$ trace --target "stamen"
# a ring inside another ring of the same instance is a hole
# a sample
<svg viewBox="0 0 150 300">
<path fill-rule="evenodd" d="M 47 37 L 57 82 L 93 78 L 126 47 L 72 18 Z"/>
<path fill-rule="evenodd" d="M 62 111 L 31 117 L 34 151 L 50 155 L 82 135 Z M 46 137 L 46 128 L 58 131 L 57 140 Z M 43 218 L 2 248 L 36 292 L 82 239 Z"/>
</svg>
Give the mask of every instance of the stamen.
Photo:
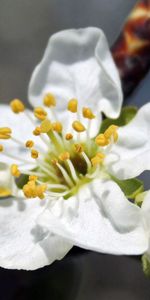
<svg viewBox="0 0 150 300">
<path fill-rule="evenodd" d="M 61 133 L 63 128 L 62 124 L 59 122 L 54 122 L 56 123 L 52 123 L 52 129 L 58 133 Z"/>
<path fill-rule="evenodd" d="M 18 168 L 18 165 L 14 164 L 12 164 L 11 168 L 11 172 L 12 176 L 17 177 L 18 177 L 22 174 L 21 173 Z"/>
<path fill-rule="evenodd" d="M 54 189 L 61 189 L 65 190 L 69 188 L 65 185 L 61 184 L 47 184 L 47 188 Z"/>
<path fill-rule="evenodd" d="M 0 130 L 0 139 L 10 139 L 11 138 L 12 130 L 10 128 L 6 127 L 1 127 Z"/>
<path fill-rule="evenodd" d="M 118 138 L 118 133 L 117 132 L 118 126 L 114 125 L 111 125 L 111 127 L 110 125 L 104 133 L 104 137 L 105 135 L 106 139 L 110 139 L 113 135 L 114 142 L 117 142 Z"/>
<path fill-rule="evenodd" d="M 41 134 L 41 128 L 40 127 L 36 127 L 33 131 L 33 135 L 38 136 Z"/>
<path fill-rule="evenodd" d="M 19 162 L 19 161 L 24 163 L 25 164 L 30 164 L 31 166 L 31 164 L 35 165 L 36 164 L 32 162 L 22 158 L 23 157 L 19 157 L 14 155 L 9 152 L 10 153 L 6 152 L 6 149 L 3 153 L 2 151 L 2 154 L 8 157 L 10 157 L 10 158 Z"/>
<path fill-rule="evenodd" d="M 52 125 L 50 121 L 47 119 L 46 119 L 43 121 L 42 122 L 40 126 L 41 132 L 43 133 L 47 133 L 52 129 Z"/>
<path fill-rule="evenodd" d="M 83 151 L 84 150 L 82 145 L 80 144 L 74 144 L 75 152 L 78 153 L 82 153 Z"/>
<path fill-rule="evenodd" d="M 102 153 L 100 152 L 96 154 L 91 160 L 93 166 L 94 166 L 98 165 L 102 163 L 105 157 L 106 156 Z"/>
<path fill-rule="evenodd" d="M 73 135 L 71 133 L 67 133 L 65 137 L 65 138 L 68 142 L 69 140 L 73 139 Z"/>
<path fill-rule="evenodd" d="M 37 159 L 39 155 L 39 152 L 37 150 L 33 149 L 31 151 L 31 157 L 35 159 Z"/>
<path fill-rule="evenodd" d="M 90 108 L 84 107 L 83 106 L 82 113 L 84 118 L 90 119 L 94 119 L 95 117 L 95 116 Z"/>
<path fill-rule="evenodd" d="M 11 192 L 8 188 L 4 187 L 0 187 L 0 198 L 3 197 L 1 198 L 11 196 Z"/>
<path fill-rule="evenodd" d="M 47 117 L 47 112 L 41 107 L 36 107 L 34 110 L 34 114 L 36 118 L 42 121 Z"/>
<path fill-rule="evenodd" d="M 87 164 L 88 170 L 91 168 L 91 164 L 90 160 L 86 154 L 87 153 L 83 152 L 81 153 L 83 157 Z"/>
<path fill-rule="evenodd" d="M 68 103 L 68 107 L 67 107 L 70 112 L 75 113 L 77 112 L 78 107 L 78 103 L 77 99 L 71 99 Z"/>
<path fill-rule="evenodd" d="M 65 180 L 70 187 L 74 186 L 73 185 L 73 183 L 65 169 L 58 163 L 56 163 L 57 166 L 61 172 Z"/>
<path fill-rule="evenodd" d="M 32 148 L 34 146 L 34 142 L 32 140 L 28 140 L 25 144 L 26 147 L 28 148 Z"/>
<path fill-rule="evenodd" d="M 41 200 L 45 198 L 44 192 L 45 193 L 47 189 L 47 185 L 45 184 L 41 184 L 43 185 L 40 185 L 36 187 L 37 197 L 39 197 Z"/>
<path fill-rule="evenodd" d="M 30 175 L 29 177 L 29 181 L 37 181 L 38 177 L 39 176 L 34 175 Z"/>
<path fill-rule="evenodd" d="M 4 151 L 4 147 L 1 143 L 0 145 L 0 152 L 3 152 Z"/>
<path fill-rule="evenodd" d="M 43 104 L 47 107 L 56 106 L 56 101 L 55 96 L 51 93 L 47 93 L 49 94 L 46 94 L 43 100 Z"/>
<path fill-rule="evenodd" d="M 70 153 L 68 152 L 63 152 L 65 153 L 61 153 L 59 156 L 59 159 L 62 161 L 68 160 L 70 157 Z"/>
<path fill-rule="evenodd" d="M 23 186 L 23 191 L 26 198 L 33 198 L 40 197 L 38 198 L 42 199 L 46 196 L 44 194 L 47 188 L 47 185 L 46 184 L 36 185 L 34 180 L 30 181 L 29 180 L 27 184 Z"/>
<path fill-rule="evenodd" d="M 73 129 L 77 132 L 84 132 L 86 129 L 84 125 L 80 122 L 78 121 L 74 121 L 72 124 Z"/>
<path fill-rule="evenodd" d="M 24 112 L 25 108 L 25 107 L 22 101 L 18 99 L 15 99 L 10 102 L 10 106 L 13 112 L 17 114 L 21 112 Z"/>
<path fill-rule="evenodd" d="M 98 146 L 105 146 L 109 144 L 109 141 L 104 134 L 100 134 L 96 137 L 95 142 Z"/>
<path fill-rule="evenodd" d="M 76 172 L 71 160 L 69 159 L 67 159 L 67 162 L 70 169 L 71 175 L 74 181 L 77 182 L 79 180 L 77 176 Z"/>
</svg>

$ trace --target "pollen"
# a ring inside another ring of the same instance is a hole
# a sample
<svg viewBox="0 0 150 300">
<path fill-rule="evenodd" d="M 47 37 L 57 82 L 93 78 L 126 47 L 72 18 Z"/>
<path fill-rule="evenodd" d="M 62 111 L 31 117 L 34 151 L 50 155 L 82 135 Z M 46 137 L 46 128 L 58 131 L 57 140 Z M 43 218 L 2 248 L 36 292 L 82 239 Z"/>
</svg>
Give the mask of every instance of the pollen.
<svg viewBox="0 0 150 300">
<path fill-rule="evenodd" d="M 95 142 L 98 146 L 105 146 L 109 144 L 109 141 L 104 134 L 100 134 L 96 137 Z"/>
<path fill-rule="evenodd" d="M 37 150 L 33 149 L 31 151 L 31 157 L 35 159 L 37 159 L 39 155 L 39 152 Z"/>
<path fill-rule="evenodd" d="M 18 177 L 22 174 L 21 173 L 18 168 L 18 165 L 14 164 L 12 164 L 11 167 L 11 172 L 12 176 L 17 177 Z"/>
<path fill-rule="evenodd" d="M 28 142 L 27 140 L 25 144 L 26 148 L 32 148 L 34 146 L 34 142 L 32 140 L 28 140 Z"/>
<path fill-rule="evenodd" d="M 67 133 L 65 137 L 65 138 L 68 142 L 69 140 L 73 139 L 73 135 L 71 133 Z"/>
<path fill-rule="evenodd" d="M 62 132 L 63 127 L 61 123 L 59 122 L 55 122 L 53 123 L 52 124 L 52 129 L 57 132 L 60 133 Z"/>
<path fill-rule="evenodd" d="M 95 116 L 90 108 L 84 107 L 83 106 L 82 113 L 84 118 L 90 119 L 94 119 L 95 117 Z"/>
<path fill-rule="evenodd" d="M 50 120 L 46 119 L 43 121 L 42 122 L 40 126 L 42 134 L 43 133 L 48 133 L 52 128 L 52 122 L 51 124 Z"/>
<path fill-rule="evenodd" d="M 103 163 L 105 156 L 103 153 L 100 152 L 96 154 L 91 160 L 93 166 L 99 165 L 99 164 Z"/>
<path fill-rule="evenodd" d="M 64 152 L 59 155 L 59 159 L 62 161 L 64 161 L 70 158 L 70 153 L 68 152 Z"/>
<path fill-rule="evenodd" d="M 80 144 L 75 144 L 74 146 L 76 154 L 77 153 L 82 153 L 84 150 L 82 145 Z"/>
<path fill-rule="evenodd" d="M 24 112 L 25 108 L 25 107 L 22 101 L 18 99 L 15 99 L 10 102 L 10 106 L 13 112 L 17 114 L 21 112 Z"/>
<path fill-rule="evenodd" d="M 41 107 L 36 107 L 34 110 L 34 114 L 36 118 L 42 121 L 45 120 L 46 116 L 47 116 L 47 112 Z"/>
<path fill-rule="evenodd" d="M 71 99 L 68 103 L 68 107 L 67 107 L 70 112 L 75 113 L 77 112 L 78 107 L 78 103 L 77 99 Z"/>
<path fill-rule="evenodd" d="M 34 175 L 30 175 L 29 177 L 29 181 L 34 181 L 35 182 L 38 178 L 38 176 Z"/>
<path fill-rule="evenodd" d="M 37 198 L 38 196 L 41 200 L 45 198 L 44 192 L 45 193 L 47 189 L 47 185 L 45 184 L 43 184 L 36 187 Z"/>
<path fill-rule="evenodd" d="M 79 121 L 74 121 L 72 124 L 73 129 L 77 132 L 84 132 L 86 129 L 84 125 Z"/>
<path fill-rule="evenodd" d="M 31 182 L 28 182 L 27 184 L 23 186 L 23 191 L 26 198 L 36 198 L 37 196 L 36 187 L 35 182 L 32 182 L 32 185 Z"/>
<path fill-rule="evenodd" d="M 33 132 L 33 135 L 38 136 L 41 134 L 41 128 L 40 127 L 36 127 Z"/>
<path fill-rule="evenodd" d="M 117 143 L 118 137 L 118 133 L 117 132 L 118 126 L 114 125 L 111 125 L 111 127 L 110 125 L 104 133 L 104 137 L 105 135 L 106 139 L 111 139 L 109 138 L 113 137 L 115 143 L 116 141 Z"/>
<path fill-rule="evenodd" d="M 1 127 L 0 130 L 0 139 L 10 139 L 11 138 L 11 134 L 12 132 L 10 128 L 6 127 Z"/>
<path fill-rule="evenodd" d="M 3 152 L 4 151 L 4 147 L 1 143 L 0 145 L 0 152 Z"/>
<path fill-rule="evenodd" d="M 26 198 L 33 198 L 40 197 L 38 198 L 43 199 L 45 197 L 44 192 L 46 191 L 47 187 L 47 185 L 46 184 L 38 185 L 35 184 L 35 180 L 31 181 L 30 181 L 25 185 L 23 187 L 23 191 Z"/>
<path fill-rule="evenodd" d="M 56 106 L 56 101 L 55 96 L 51 93 L 47 93 L 49 94 L 46 94 L 43 100 L 43 104 L 48 107 L 55 106 Z"/>
</svg>

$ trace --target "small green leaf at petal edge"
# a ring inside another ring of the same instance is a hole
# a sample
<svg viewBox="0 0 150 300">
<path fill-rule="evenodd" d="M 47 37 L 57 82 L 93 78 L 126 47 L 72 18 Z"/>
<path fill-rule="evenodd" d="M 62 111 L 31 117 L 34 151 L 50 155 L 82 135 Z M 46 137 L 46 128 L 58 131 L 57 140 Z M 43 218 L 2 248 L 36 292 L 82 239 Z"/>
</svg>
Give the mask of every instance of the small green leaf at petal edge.
<svg viewBox="0 0 150 300">
<path fill-rule="evenodd" d="M 145 253 L 142 257 L 142 265 L 144 274 L 148 277 L 150 277 L 150 261 L 146 254 Z"/>
<path fill-rule="evenodd" d="M 124 180 L 120 180 L 117 178 L 113 176 L 111 176 L 112 180 L 114 180 L 119 186 L 127 198 L 131 199 L 135 199 L 137 195 L 143 192 L 144 190 L 144 185 L 142 181 L 138 179 L 135 178 L 131 179 Z"/>
<path fill-rule="evenodd" d="M 101 125 L 100 129 L 100 133 L 104 133 L 104 132 L 109 126 L 113 124 L 118 126 L 120 127 L 128 124 L 135 116 L 138 110 L 138 108 L 134 106 L 125 106 L 127 107 L 123 107 L 120 115 L 119 118 L 115 119 L 110 119 L 108 118 L 104 119 Z"/>
</svg>

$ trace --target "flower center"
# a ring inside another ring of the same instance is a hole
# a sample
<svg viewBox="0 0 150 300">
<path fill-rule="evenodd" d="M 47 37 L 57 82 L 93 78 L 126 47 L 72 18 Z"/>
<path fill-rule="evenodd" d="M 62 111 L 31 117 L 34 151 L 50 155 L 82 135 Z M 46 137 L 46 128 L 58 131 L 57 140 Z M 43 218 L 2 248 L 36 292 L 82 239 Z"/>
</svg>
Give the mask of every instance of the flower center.
<svg viewBox="0 0 150 300">
<path fill-rule="evenodd" d="M 83 107 L 82 112 L 82 120 L 87 119 L 88 123 L 88 128 L 81 122 L 78 107 L 78 101 L 75 99 L 71 99 L 68 103 L 67 109 L 69 114 L 74 114 L 75 118 L 72 122 L 71 127 L 69 132 L 65 132 L 63 125 L 56 117 L 56 113 L 54 109 L 56 102 L 55 96 L 49 93 L 44 97 L 43 102 L 45 108 L 41 107 L 34 108 L 34 117 L 30 116 L 23 103 L 18 99 L 13 100 L 10 105 L 12 110 L 15 114 L 21 113 L 25 113 L 31 122 L 35 124 L 35 117 L 40 123 L 34 128 L 33 133 L 34 137 L 40 138 L 46 145 L 47 149 L 45 152 L 38 149 L 38 139 L 36 144 L 33 139 L 25 141 L 24 145 L 12 135 L 11 128 L 7 127 L 0 128 L 0 140 L 11 139 L 15 142 L 20 144 L 28 150 L 31 157 L 34 160 L 35 166 L 24 172 L 21 165 L 13 164 L 11 166 L 11 175 L 17 178 L 16 182 L 20 182 L 20 178 L 25 177 L 26 179 L 24 183 L 21 187 L 26 198 L 34 198 L 38 197 L 42 200 L 46 194 L 52 197 L 58 197 L 62 196 L 67 198 L 76 193 L 81 186 L 91 181 L 98 173 L 103 172 L 105 159 L 109 146 L 118 140 L 117 126 L 111 125 L 103 134 L 99 134 L 95 139 L 89 137 L 89 132 L 91 124 L 96 117 L 89 107 Z M 5 155 L 15 158 L 14 156 L 6 151 L 3 145 L 0 145 L 0 151 Z M 55 117 L 55 122 L 47 116 L 49 110 Z M 28 163 L 23 157 L 19 158 L 20 162 Z M 84 132 L 84 140 L 81 138 Z"/>
</svg>

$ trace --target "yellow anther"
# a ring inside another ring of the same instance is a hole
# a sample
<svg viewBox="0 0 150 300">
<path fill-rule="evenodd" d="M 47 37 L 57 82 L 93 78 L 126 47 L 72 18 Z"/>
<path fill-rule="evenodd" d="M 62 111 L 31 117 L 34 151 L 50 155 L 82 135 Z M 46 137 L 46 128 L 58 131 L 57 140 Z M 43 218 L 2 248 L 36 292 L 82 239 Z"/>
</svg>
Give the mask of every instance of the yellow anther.
<svg viewBox="0 0 150 300">
<path fill-rule="evenodd" d="M 35 159 L 37 159 L 39 155 L 39 152 L 37 150 L 33 149 L 31 151 L 31 157 Z"/>
<path fill-rule="evenodd" d="M 33 198 L 37 197 L 37 194 L 35 182 L 34 184 L 31 184 L 27 183 L 27 184 L 23 186 L 23 191 L 26 198 Z"/>
<path fill-rule="evenodd" d="M 12 132 L 10 128 L 6 127 L 1 127 L 0 130 L 0 139 L 10 139 L 11 138 L 11 134 Z"/>
<path fill-rule="evenodd" d="M 86 129 L 84 125 L 80 122 L 78 121 L 74 121 L 72 124 L 73 129 L 77 132 L 84 132 Z"/>
<path fill-rule="evenodd" d="M 47 185 L 45 184 L 43 184 L 36 187 L 37 198 L 38 196 L 40 199 L 44 199 L 45 197 L 45 195 L 44 194 L 47 188 Z"/>
<path fill-rule="evenodd" d="M 52 164 L 55 165 L 58 163 L 58 159 L 55 158 L 51 160 Z"/>
<path fill-rule="evenodd" d="M 43 121 L 42 122 L 40 126 L 42 134 L 43 133 L 47 133 L 52 129 L 52 125 L 50 121 L 47 119 L 46 119 Z"/>
<path fill-rule="evenodd" d="M 95 142 L 98 146 L 105 146 L 109 144 L 109 140 L 106 138 L 104 134 L 100 134 L 96 137 Z"/>
<path fill-rule="evenodd" d="M 12 176 L 17 177 L 18 177 L 22 174 L 21 173 L 18 168 L 18 165 L 14 164 L 12 164 L 11 167 L 11 172 Z"/>
<path fill-rule="evenodd" d="M 35 182 L 38 178 L 38 176 L 34 175 L 30 175 L 29 177 L 29 181 Z"/>
<path fill-rule="evenodd" d="M 84 150 L 82 145 L 80 144 L 75 144 L 74 147 L 75 148 L 75 152 L 80 153 L 82 153 Z"/>
<path fill-rule="evenodd" d="M 36 127 L 33 132 L 33 133 L 35 136 L 39 136 L 41 133 L 41 128 L 40 127 Z"/>
<path fill-rule="evenodd" d="M 52 129 L 57 132 L 60 133 L 62 132 L 63 127 L 61 123 L 59 122 L 54 122 L 56 123 L 52 123 Z"/>
<path fill-rule="evenodd" d="M 28 148 L 32 148 L 34 146 L 34 142 L 32 140 L 28 140 L 27 142 L 26 140 L 25 146 Z"/>
<path fill-rule="evenodd" d="M 6 197 L 11 196 L 11 192 L 8 188 L 2 187 L 0 187 L 0 199 L 2 197 Z"/>
<path fill-rule="evenodd" d="M 56 106 L 56 100 L 54 95 L 50 93 L 49 93 L 45 95 L 43 100 L 43 104 L 48 107 L 55 106 Z"/>
<path fill-rule="evenodd" d="M 36 118 L 42 121 L 46 118 L 47 114 L 47 112 L 41 107 L 36 107 L 34 110 L 34 114 Z"/>
<path fill-rule="evenodd" d="M 72 139 L 73 137 L 74 136 L 70 133 L 67 133 L 65 137 L 66 140 L 68 141 Z"/>
<path fill-rule="evenodd" d="M 4 150 L 4 146 L 0 144 L 0 152 L 3 152 Z"/>
<path fill-rule="evenodd" d="M 78 107 L 78 103 L 77 99 L 71 99 L 68 103 L 68 107 L 67 107 L 70 112 L 75 113 L 77 112 Z"/>
<path fill-rule="evenodd" d="M 70 158 L 70 153 L 68 152 L 64 152 L 59 155 L 59 159 L 62 161 L 64 161 Z"/>
<path fill-rule="evenodd" d="M 84 118 L 90 119 L 94 119 L 95 117 L 95 116 L 90 108 L 84 107 L 83 106 L 82 113 Z"/>
<path fill-rule="evenodd" d="M 18 99 L 15 99 L 10 102 L 10 106 L 13 112 L 17 114 L 24 111 L 25 109 L 25 107 L 22 101 Z"/>
<path fill-rule="evenodd" d="M 114 125 L 110 125 L 104 133 L 104 135 L 106 138 L 107 139 L 111 139 L 112 136 L 113 138 L 115 143 L 118 139 L 118 133 L 117 132 L 118 126 Z"/>
<path fill-rule="evenodd" d="M 46 191 L 47 187 L 47 185 L 46 184 L 38 185 L 35 184 L 35 180 L 30 180 L 27 184 L 23 186 L 23 191 L 26 198 L 33 198 L 40 197 L 38 198 L 43 199 L 44 197 L 44 192 Z"/>
<path fill-rule="evenodd" d="M 96 154 L 91 160 L 93 166 L 99 165 L 100 164 L 104 161 L 105 155 L 102 153 L 100 152 Z"/>
</svg>

